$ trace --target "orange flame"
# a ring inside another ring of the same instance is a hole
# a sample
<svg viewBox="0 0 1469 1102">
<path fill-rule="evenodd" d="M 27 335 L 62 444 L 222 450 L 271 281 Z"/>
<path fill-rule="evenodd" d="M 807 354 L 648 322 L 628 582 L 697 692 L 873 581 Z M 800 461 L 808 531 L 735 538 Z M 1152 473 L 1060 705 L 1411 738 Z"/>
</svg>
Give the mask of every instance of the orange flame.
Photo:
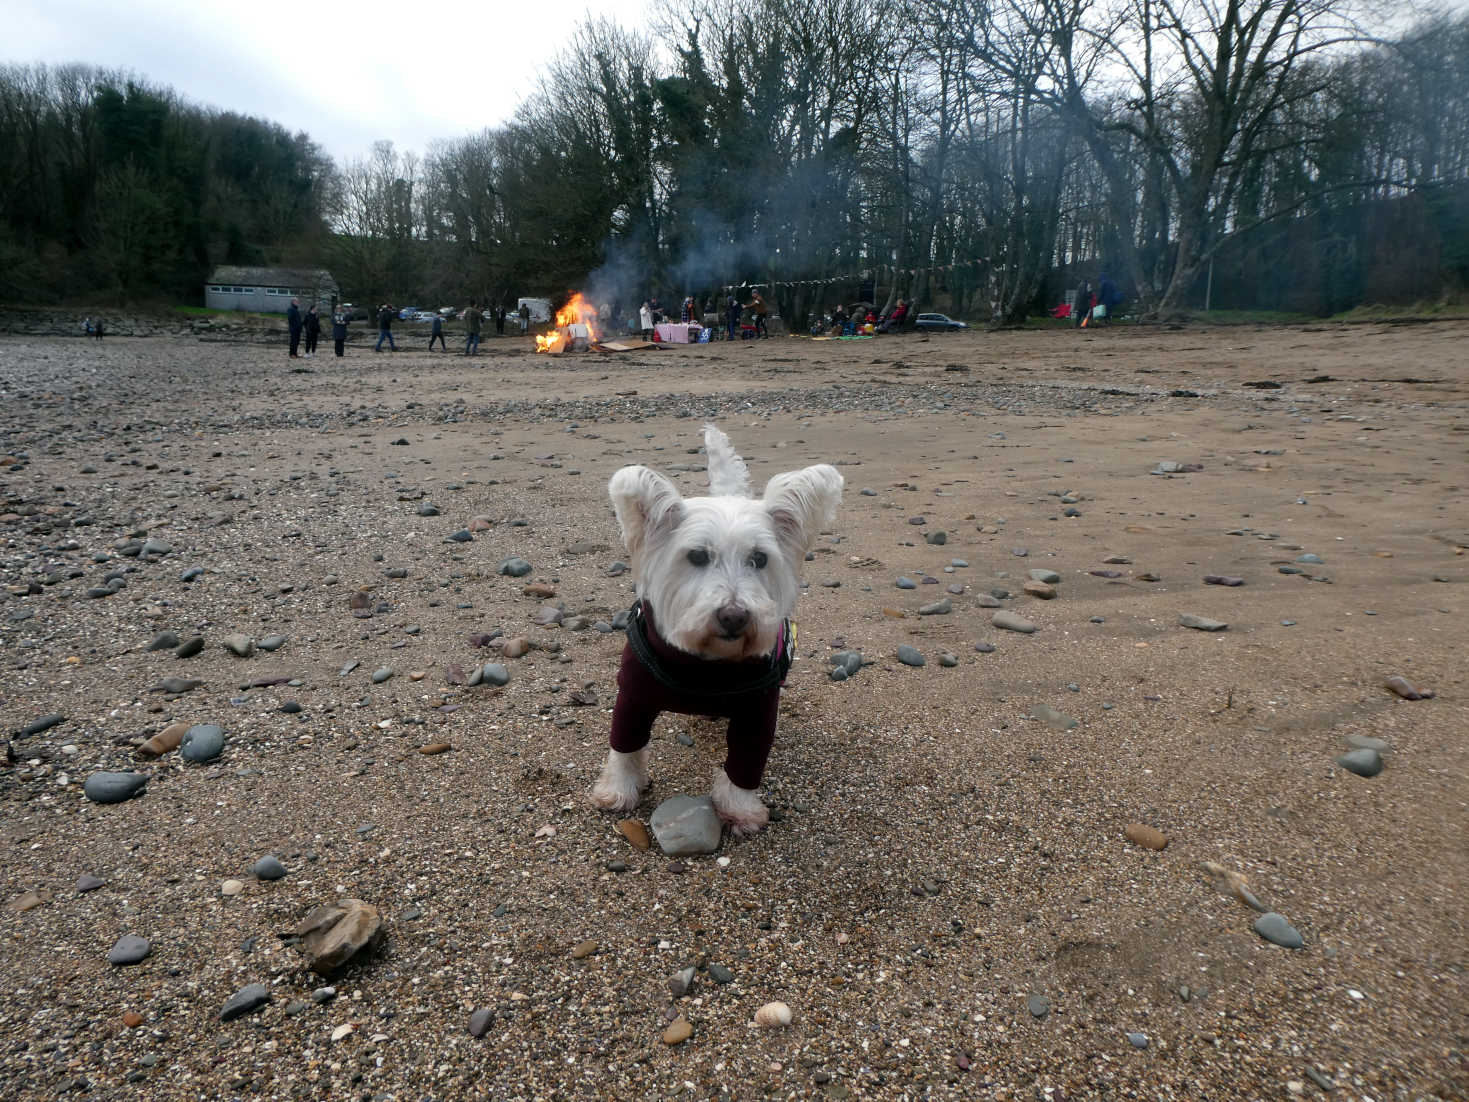
<svg viewBox="0 0 1469 1102">
<path fill-rule="evenodd" d="M 555 316 L 556 327 L 549 333 L 536 336 L 537 351 L 557 353 L 563 351 L 570 345 L 572 337 L 568 330 L 569 326 L 578 325 L 586 327 L 588 342 L 599 341 L 597 309 L 578 291 Z"/>
</svg>

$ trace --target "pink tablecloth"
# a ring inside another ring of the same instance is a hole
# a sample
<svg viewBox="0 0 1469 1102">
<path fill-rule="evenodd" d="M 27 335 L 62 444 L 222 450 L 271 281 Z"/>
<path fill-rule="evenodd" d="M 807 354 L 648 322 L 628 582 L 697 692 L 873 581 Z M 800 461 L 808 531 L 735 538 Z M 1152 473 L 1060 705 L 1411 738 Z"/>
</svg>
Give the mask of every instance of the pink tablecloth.
<svg viewBox="0 0 1469 1102">
<path fill-rule="evenodd" d="M 660 340 L 666 343 L 686 343 L 697 342 L 700 326 L 681 323 L 665 323 L 654 326 Z"/>
</svg>

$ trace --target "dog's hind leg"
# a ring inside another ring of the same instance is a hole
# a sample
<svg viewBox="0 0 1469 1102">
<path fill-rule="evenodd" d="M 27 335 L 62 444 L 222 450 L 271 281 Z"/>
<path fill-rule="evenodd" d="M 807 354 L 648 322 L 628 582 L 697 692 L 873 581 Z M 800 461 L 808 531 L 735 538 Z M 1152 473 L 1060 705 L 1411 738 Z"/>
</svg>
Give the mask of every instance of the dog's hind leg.
<svg viewBox="0 0 1469 1102">
<path fill-rule="evenodd" d="M 759 796 L 758 790 L 740 788 L 731 781 L 723 767 L 716 767 L 710 796 L 715 809 L 722 820 L 729 825 L 734 835 L 753 835 L 762 829 L 769 821 L 769 813 Z"/>
<path fill-rule="evenodd" d="M 642 793 L 649 785 L 648 750 L 646 746 L 636 751 L 628 753 L 610 750 L 599 777 L 590 791 L 590 800 L 597 807 L 611 811 L 628 811 L 636 807 Z"/>
</svg>

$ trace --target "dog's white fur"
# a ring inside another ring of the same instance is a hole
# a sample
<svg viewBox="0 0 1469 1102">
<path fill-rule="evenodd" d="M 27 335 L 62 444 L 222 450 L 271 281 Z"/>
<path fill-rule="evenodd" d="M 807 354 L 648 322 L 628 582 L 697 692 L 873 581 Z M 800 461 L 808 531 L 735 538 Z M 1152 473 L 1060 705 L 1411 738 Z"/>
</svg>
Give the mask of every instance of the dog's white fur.
<svg viewBox="0 0 1469 1102">
<path fill-rule="evenodd" d="M 759 500 L 750 497 L 748 469 L 724 433 L 711 424 L 704 427 L 711 495 L 684 499 L 670 480 L 645 466 L 624 466 L 609 482 L 609 492 L 632 564 L 639 594 L 652 610 L 660 633 L 673 647 L 710 660 L 748 659 L 771 653 L 799 595 L 798 567 L 821 529 L 833 521 L 844 481 L 834 466 L 820 464 L 772 477 Z M 592 803 L 607 810 L 633 809 L 649 782 L 646 748 L 630 755 L 611 750 L 591 794 Z M 710 796 L 718 812 L 736 833 L 755 833 L 769 820 L 757 791 L 737 788 L 718 767 Z M 690 551 L 708 555 L 705 565 L 690 562 Z"/>
</svg>

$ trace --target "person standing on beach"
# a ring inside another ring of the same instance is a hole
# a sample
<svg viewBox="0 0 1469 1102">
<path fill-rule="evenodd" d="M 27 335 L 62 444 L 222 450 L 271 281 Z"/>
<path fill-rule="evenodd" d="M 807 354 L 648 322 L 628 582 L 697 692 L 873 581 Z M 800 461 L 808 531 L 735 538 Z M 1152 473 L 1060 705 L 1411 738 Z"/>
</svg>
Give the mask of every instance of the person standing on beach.
<svg viewBox="0 0 1469 1102">
<path fill-rule="evenodd" d="M 344 347 L 347 336 L 347 324 L 348 320 L 346 312 L 339 308 L 333 315 L 333 335 L 335 355 L 340 358 L 344 356 Z"/>
<path fill-rule="evenodd" d="M 497 336 L 503 336 L 505 332 L 505 327 L 507 312 L 502 302 L 494 311 L 494 315 L 496 326 L 496 332 Z"/>
<path fill-rule="evenodd" d="M 289 358 L 299 358 L 298 352 L 303 328 L 302 316 L 299 307 L 299 298 L 293 297 L 287 312 L 287 319 L 289 334 Z"/>
<path fill-rule="evenodd" d="M 314 303 L 309 309 L 304 319 L 305 353 L 305 358 L 314 358 L 321 327 L 321 323 L 317 307 Z"/>
<path fill-rule="evenodd" d="M 528 304 L 522 303 L 518 311 L 520 322 L 520 331 L 522 335 L 526 335 L 529 330 L 531 312 Z"/>
<path fill-rule="evenodd" d="M 467 333 L 464 355 L 468 356 L 477 354 L 481 335 L 482 315 L 476 301 L 471 301 L 469 308 L 465 314 Z"/>
<path fill-rule="evenodd" d="M 442 351 L 447 352 L 447 348 L 445 339 L 443 335 L 443 321 L 442 316 L 436 313 L 431 324 L 431 335 L 427 350 L 432 351 L 436 340 L 439 344 Z"/>
<path fill-rule="evenodd" d="M 755 333 L 757 337 L 770 337 L 766 324 L 767 306 L 763 297 L 757 289 L 752 294 L 752 301 L 744 305 L 754 310 L 755 318 Z"/>
<path fill-rule="evenodd" d="M 379 337 L 374 349 L 375 352 L 380 352 L 383 341 L 387 340 L 392 351 L 396 352 L 396 345 L 391 331 L 391 327 L 394 316 L 394 310 L 391 304 L 384 304 L 380 309 L 378 317 Z"/>
</svg>

